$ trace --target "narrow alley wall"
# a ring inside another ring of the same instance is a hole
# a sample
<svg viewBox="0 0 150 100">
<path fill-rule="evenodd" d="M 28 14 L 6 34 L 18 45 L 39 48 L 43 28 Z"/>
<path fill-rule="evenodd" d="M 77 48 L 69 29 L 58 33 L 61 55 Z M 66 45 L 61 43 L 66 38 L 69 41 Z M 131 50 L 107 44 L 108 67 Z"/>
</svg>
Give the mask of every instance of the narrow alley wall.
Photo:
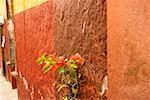
<svg viewBox="0 0 150 100">
<path fill-rule="evenodd" d="M 52 5 L 51 1 L 37 0 L 27 1 L 29 0 L 20 0 L 18 3 L 18 0 L 14 0 L 14 14 L 15 12 L 14 18 L 15 30 L 17 59 L 17 65 L 19 77 L 18 84 L 18 90 L 19 100 L 43 100 L 41 99 L 48 100 L 54 100 L 55 98 L 55 93 L 53 85 L 54 81 L 53 80 L 54 76 L 50 73 L 44 74 L 43 75 L 42 66 L 37 65 L 36 60 L 40 55 L 44 52 L 50 53 L 52 48 L 53 42 L 52 43 L 53 36 L 51 31 L 52 15 Z"/>
<path fill-rule="evenodd" d="M 108 27 L 108 53 L 109 85 L 109 93 L 108 91 L 109 97 L 108 95 L 109 100 L 149 100 L 150 98 L 150 94 L 149 96 L 150 90 L 150 60 L 149 62 L 150 56 L 150 9 L 149 4 L 150 6 L 150 1 L 148 0 L 109 0 L 107 5 L 108 9 L 108 14 L 107 12 L 108 20 L 107 19 Z"/>
<path fill-rule="evenodd" d="M 54 76 L 50 73 L 46 74 L 42 74 L 41 67 L 36 64 L 35 61 L 42 52 L 46 52 L 48 53 L 55 52 L 59 55 L 69 56 L 77 52 L 81 53 L 86 60 L 85 65 L 81 68 L 79 68 L 79 72 L 82 73 L 83 79 L 84 82 L 81 85 L 80 91 L 79 98 L 89 100 L 99 100 L 99 93 L 100 93 L 99 89 L 102 81 L 102 77 L 106 74 L 106 37 L 107 39 L 106 32 L 106 0 L 62 0 L 53 0 L 55 1 L 47 0 L 44 1 L 40 0 L 35 0 L 31 1 L 23 0 L 17 1 L 19 0 L 14 0 L 14 15 L 15 31 L 17 51 L 17 64 L 19 76 L 20 77 L 18 81 L 19 100 L 26 100 L 30 99 L 37 100 L 55 100 L 55 93 L 53 85 L 54 80 Z"/>
<path fill-rule="evenodd" d="M 109 78 L 109 83 L 108 100 L 149 100 L 150 98 L 149 92 L 150 92 L 149 85 L 150 87 L 150 69 L 149 65 L 150 53 L 150 28 L 149 30 L 150 22 L 150 8 L 149 10 L 150 0 L 111 0 L 107 1 L 107 9 L 108 7 L 107 16 L 107 23 L 108 23 L 107 27 L 108 31 L 106 37 L 106 0 L 38 0 L 14 0 L 14 13 L 15 31 L 17 50 L 17 66 L 19 75 L 18 86 L 19 96 L 19 100 L 54 100 L 56 95 L 53 85 L 54 77 L 51 73 L 43 74 L 41 70 L 41 67 L 36 64 L 35 61 L 40 54 L 45 51 L 49 53 L 55 52 L 59 55 L 69 56 L 77 52 L 81 53 L 86 60 L 85 65 L 81 68 L 79 70 L 82 74 L 84 82 L 81 85 L 79 98 L 82 100 L 99 100 L 99 93 L 98 88 L 102 81 L 102 76 L 106 74 L 106 58 L 109 71 L 108 70 Z M 107 35 L 109 37 L 106 44 Z M 106 47 L 107 46 L 108 55 L 107 56 Z M 6 40 L 6 47 L 8 46 Z"/>
<path fill-rule="evenodd" d="M 81 53 L 85 59 L 86 59 L 85 64 L 83 67 L 79 68 L 79 72 L 82 74 L 84 82 L 81 85 L 79 96 L 80 100 L 99 100 L 100 96 L 99 95 L 100 92 L 99 89 L 101 85 L 103 75 L 106 74 L 106 54 L 107 56 L 106 47 L 106 37 L 107 39 L 106 32 L 106 0 L 58 0 L 54 0 L 53 3 L 54 14 L 53 18 L 54 42 L 54 46 L 53 51 L 60 55 L 68 56 L 73 54 L 77 52 Z"/>
</svg>

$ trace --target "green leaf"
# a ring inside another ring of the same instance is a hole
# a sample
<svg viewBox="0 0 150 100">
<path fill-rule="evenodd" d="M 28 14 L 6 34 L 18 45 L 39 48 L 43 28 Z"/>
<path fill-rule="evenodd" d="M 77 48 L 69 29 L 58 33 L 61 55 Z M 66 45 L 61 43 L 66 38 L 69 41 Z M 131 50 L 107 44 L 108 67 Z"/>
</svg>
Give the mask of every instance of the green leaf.
<svg viewBox="0 0 150 100">
<path fill-rule="evenodd" d="M 74 77 L 75 75 L 75 71 L 76 71 L 72 66 L 70 69 L 70 73 L 71 77 Z"/>
<path fill-rule="evenodd" d="M 71 87 L 72 93 L 76 95 L 78 91 L 78 89 L 72 88 Z"/>
<path fill-rule="evenodd" d="M 76 63 L 76 61 L 74 60 L 70 60 L 67 62 L 72 63 Z"/>
<path fill-rule="evenodd" d="M 55 61 L 51 61 L 51 65 L 55 65 L 57 63 Z"/>
<path fill-rule="evenodd" d="M 45 65 L 43 68 L 45 74 L 46 73 L 53 67 L 51 66 L 50 66 L 46 64 Z"/>
<path fill-rule="evenodd" d="M 70 66 L 74 68 L 77 68 L 77 65 L 74 63 L 73 62 Z"/>
<path fill-rule="evenodd" d="M 39 65 L 43 63 L 46 58 L 46 53 L 43 53 L 36 61 Z"/>
<path fill-rule="evenodd" d="M 46 68 L 50 67 L 50 64 L 46 63 L 48 64 L 46 64 L 43 66 L 43 70 L 48 69 Z"/>
<path fill-rule="evenodd" d="M 57 70 L 59 74 L 61 74 L 65 72 L 64 68 L 60 67 L 57 69 Z"/>
<path fill-rule="evenodd" d="M 67 78 L 64 76 L 63 76 L 61 77 L 61 81 L 63 81 Z"/>
<path fill-rule="evenodd" d="M 51 58 L 51 57 L 47 57 L 44 62 L 47 64 L 54 65 L 57 63 L 51 59 L 53 58 Z"/>
<path fill-rule="evenodd" d="M 52 59 L 50 58 L 52 57 L 47 57 L 44 62 L 46 63 L 50 63 Z"/>
</svg>

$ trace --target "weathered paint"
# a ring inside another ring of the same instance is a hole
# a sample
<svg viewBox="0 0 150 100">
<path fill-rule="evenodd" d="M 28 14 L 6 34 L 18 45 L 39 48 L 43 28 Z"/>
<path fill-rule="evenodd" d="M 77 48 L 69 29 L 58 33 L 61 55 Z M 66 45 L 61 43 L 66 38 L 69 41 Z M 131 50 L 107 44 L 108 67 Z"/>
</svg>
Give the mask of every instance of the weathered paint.
<svg viewBox="0 0 150 100">
<path fill-rule="evenodd" d="M 13 0 L 13 11 L 14 15 L 15 15 L 24 11 L 32 8 L 42 4 L 47 1 L 50 1 L 48 0 L 29 0 L 31 1 L 27 0 Z M 6 20 L 6 0 L 0 0 L 0 15 L 4 17 Z"/>
<path fill-rule="evenodd" d="M 109 78 L 109 88 L 108 99 L 113 100 L 128 100 L 132 99 L 141 100 L 150 100 L 149 94 L 150 90 L 149 89 L 150 84 L 149 80 L 149 76 L 150 71 L 149 67 L 150 51 L 150 28 L 149 30 L 150 22 L 150 11 L 149 7 L 150 1 L 148 0 L 109 0 L 107 5 L 108 9 L 108 54 Z M 51 32 L 51 11 L 51 6 L 49 9 L 50 2 L 40 3 L 39 4 L 34 0 L 35 5 L 30 6 L 29 2 L 33 1 L 28 1 L 30 7 L 25 7 L 29 5 L 21 1 L 17 0 L 13 2 L 17 2 L 18 7 L 14 8 L 15 18 L 15 29 L 17 46 L 17 55 L 18 67 L 20 78 L 18 81 L 18 85 L 19 95 L 19 100 L 27 100 L 33 98 L 37 99 L 42 98 L 47 99 L 44 97 L 49 97 L 49 90 L 46 88 L 49 86 L 43 86 L 49 81 L 49 77 L 42 75 L 42 72 L 39 72 L 40 68 L 34 62 L 37 57 L 39 52 L 46 51 L 51 52 L 52 46 L 54 44 L 48 44 L 53 42 L 53 38 Z M 55 36 L 58 45 L 54 48 L 59 54 L 69 52 L 70 55 L 72 52 L 67 50 L 73 50 L 71 45 L 75 42 L 68 42 L 68 37 L 66 36 L 70 35 L 66 29 L 70 29 L 71 33 L 76 32 L 76 30 L 72 31 L 74 29 L 68 24 L 61 24 L 66 22 L 68 16 L 64 16 L 63 8 L 68 6 L 59 6 L 64 4 L 64 0 L 59 0 L 56 8 L 58 7 L 58 22 L 62 27 L 58 27 Z M 92 50 L 100 49 L 96 43 L 93 45 L 89 45 L 85 44 L 85 48 L 82 48 L 79 43 L 79 48 L 74 48 L 77 50 L 83 49 L 82 53 L 83 55 L 85 50 L 91 50 L 91 48 L 88 48 L 94 46 Z M 86 4 L 82 0 L 78 0 L 76 7 L 83 7 L 83 14 L 87 14 L 88 10 L 79 4 Z M 84 92 L 91 94 L 96 93 L 93 90 L 94 86 L 91 85 L 90 88 L 87 84 L 87 88 L 84 88 Z M 86 25 L 88 25 L 87 21 L 83 21 L 81 24 L 81 33 L 83 33 L 87 30 Z M 91 54 L 98 52 L 90 52 L 91 56 L 92 57 L 84 56 L 92 62 L 93 60 L 98 62 L 100 60 Z M 28 84 L 29 90 L 26 90 L 23 84 L 23 78 L 24 76 Z M 83 43 L 88 43 L 97 39 L 96 35 L 94 38 Z M 71 11 L 74 15 L 75 7 L 70 10 L 68 8 L 68 12 Z M 89 69 L 91 68 L 91 72 L 83 74 L 92 75 L 88 73 L 95 73 L 90 66 Z M 76 37 L 82 37 L 82 35 L 75 33 Z M 66 49 L 66 43 L 68 43 L 70 47 Z M 77 20 L 70 19 L 69 23 Z M 72 40 L 71 41 L 77 38 L 73 37 L 69 39 Z M 97 70 L 98 65 L 93 67 Z M 97 80 L 91 76 L 90 79 Z M 60 47 L 64 48 L 62 52 Z M 62 32 L 61 28 L 65 27 Z M 90 31 L 95 33 L 95 30 Z M 61 37 L 65 38 L 66 42 Z M 77 18 L 82 19 L 80 16 Z M 67 2 L 66 5 L 70 5 Z M 59 45 L 60 42 L 63 45 Z M 22 4 L 24 6 L 19 6 Z M 54 25 L 58 25 L 57 23 Z M 53 92 L 53 88 L 51 91 Z M 69 6 L 72 7 L 72 5 Z M 59 40 L 62 39 L 62 41 Z"/>
<path fill-rule="evenodd" d="M 20 77 L 18 81 L 18 90 L 19 100 L 29 100 L 27 99 L 34 100 L 40 100 L 41 98 L 45 100 L 50 100 L 48 99 L 54 100 L 55 96 L 55 94 L 53 85 L 54 79 L 53 81 L 54 76 L 50 73 L 46 74 L 43 74 L 41 67 L 35 62 L 38 57 L 41 53 L 45 51 L 45 52 L 50 53 L 53 45 L 53 36 L 51 31 L 52 15 L 52 6 L 51 1 L 47 1 L 47 2 L 41 4 L 34 7 L 21 12 L 14 15 L 15 32 L 16 38 L 16 46 L 17 46 L 16 50 L 17 54 L 17 64 L 18 72 Z"/>
<path fill-rule="evenodd" d="M 54 0 L 53 3 L 53 7 L 54 11 L 53 16 L 53 27 L 54 37 L 54 46 L 53 51 L 60 55 L 69 56 L 74 54 L 78 51 L 85 59 L 85 65 L 80 67 L 79 66 L 79 71 L 82 75 L 82 80 L 85 80 L 84 81 L 81 85 L 80 83 L 79 99 L 84 100 L 99 100 L 100 98 L 101 91 L 100 86 L 101 88 L 103 78 L 107 73 L 107 69 L 106 65 L 107 61 L 107 53 L 106 48 L 107 42 L 107 38 L 106 13 L 107 9 L 106 7 L 107 1 L 105 0 Z M 106 81 L 103 83 L 107 83 Z"/>
<path fill-rule="evenodd" d="M 13 7 L 14 11 L 14 15 L 15 15 L 24 11 L 29 10 L 27 9 L 32 9 L 32 8 L 42 4 L 47 1 L 50 1 L 48 0 L 29 0 L 31 1 L 27 0 L 13 0 L 14 9 Z"/>
<path fill-rule="evenodd" d="M 25 0 L 14 0 L 14 21 L 15 27 L 17 60 L 17 64 L 18 72 L 20 77 L 18 83 L 19 100 L 26 100 L 31 99 L 36 100 L 40 99 L 49 100 L 55 100 L 55 91 L 53 86 L 54 78 L 53 74 L 49 73 L 45 75 L 41 70 L 41 67 L 37 65 L 35 61 L 40 54 L 44 51 L 48 53 L 52 52 L 56 52 L 60 55 L 65 54 L 68 56 L 76 52 L 80 52 L 86 60 L 87 58 L 86 63 L 83 68 L 80 68 L 80 72 L 84 78 L 85 82 L 81 85 L 80 98 L 83 99 L 90 99 L 99 100 L 100 96 L 100 90 L 98 90 L 98 86 L 102 83 L 102 79 L 103 75 L 107 74 L 106 69 L 106 37 L 106 0 L 91 0 L 87 1 L 81 0 L 78 1 L 74 0 L 73 1 L 57 0 L 52 3 L 52 1 L 35 0 L 31 1 Z M 52 9 L 54 9 L 54 14 Z"/>
<path fill-rule="evenodd" d="M 150 90 L 150 5 L 150 1 L 148 0 L 108 0 L 108 11 L 107 15 L 108 17 L 107 21 L 108 25 L 108 58 L 109 80 L 109 97 L 108 95 L 109 100 L 150 100 L 150 94 L 149 96 Z"/>
</svg>

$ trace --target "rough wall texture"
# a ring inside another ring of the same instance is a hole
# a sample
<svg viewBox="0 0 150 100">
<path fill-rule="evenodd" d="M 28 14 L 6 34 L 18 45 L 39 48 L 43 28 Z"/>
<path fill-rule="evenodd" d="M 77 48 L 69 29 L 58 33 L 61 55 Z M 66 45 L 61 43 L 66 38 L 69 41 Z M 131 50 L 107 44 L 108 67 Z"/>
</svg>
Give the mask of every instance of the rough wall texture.
<svg viewBox="0 0 150 100">
<path fill-rule="evenodd" d="M 36 7 L 23 12 L 18 14 L 14 16 L 15 27 L 16 43 L 17 49 L 16 47 L 17 57 L 17 64 L 19 76 L 20 77 L 18 81 L 19 100 L 43 100 L 41 99 L 48 100 L 53 100 L 55 97 L 55 93 L 52 85 L 53 83 L 53 76 L 50 72 L 46 75 L 43 74 L 41 67 L 36 64 L 35 60 L 36 60 L 38 56 L 40 56 L 42 52 L 51 52 L 51 49 L 53 44 L 52 40 L 53 38 L 51 30 L 52 14 L 52 5 L 50 0 L 49 2 L 45 2 L 44 4 L 37 6 Z"/>
<path fill-rule="evenodd" d="M 102 76 L 106 74 L 106 29 L 106 0 L 53 0 L 53 4 L 51 4 L 51 1 L 45 3 L 41 5 L 16 15 L 15 16 L 15 27 L 17 50 L 17 63 L 19 75 L 18 85 L 19 95 L 19 100 L 27 100 L 31 99 L 38 100 L 44 99 L 45 100 L 53 100 L 55 97 L 55 93 L 52 85 L 53 81 L 53 76 L 49 72 L 48 75 L 43 75 L 36 63 L 34 63 L 36 59 L 43 51 L 50 52 L 56 52 L 60 55 L 68 56 L 76 52 L 80 52 L 86 60 L 85 65 L 78 71 L 82 73 L 84 82 L 81 85 L 79 98 L 82 100 L 99 100 L 98 89 L 100 83 L 101 85 Z M 150 98 L 149 92 L 150 92 L 149 85 L 150 87 L 150 61 L 149 63 L 150 55 L 150 44 L 149 46 L 150 38 L 150 16 L 150 0 L 109 0 L 107 5 L 108 9 L 108 14 L 107 12 L 108 20 L 108 52 L 109 80 L 109 87 L 108 100 L 149 100 Z M 51 15 L 53 10 L 53 16 Z"/>
<path fill-rule="evenodd" d="M 79 70 L 83 77 L 83 84 L 81 84 L 80 92 L 79 97 L 82 100 L 99 100 L 99 93 L 98 89 L 101 84 L 102 76 L 107 73 L 106 72 L 106 53 L 107 55 L 106 48 L 106 0 L 58 0 L 54 0 L 53 3 L 53 9 L 54 14 L 53 19 L 54 43 L 54 47 L 53 51 L 60 55 L 62 55 L 67 54 L 64 56 L 68 56 L 73 54 L 77 52 L 81 53 L 86 60 L 85 65 L 81 68 Z"/>
<path fill-rule="evenodd" d="M 5 59 L 7 63 L 9 60 L 9 41 L 8 36 L 7 25 L 7 21 L 3 22 L 6 24 L 4 24 L 4 28 L 5 42 Z M 7 72 L 6 76 L 9 81 L 11 81 L 11 77 L 12 78 L 10 74 L 10 70 L 8 65 L 6 65 L 6 74 Z"/>
<path fill-rule="evenodd" d="M 54 0 L 53 3 L 50 1 L 46 2 L 43 4 L 28 10 L 20 13 L 14 16 L 16 41 L 17 63 L 19 78 L 18 82 L 19 100 L 27 100 L 31 99 L 36 100 L 55 100 L 55 93 L 54 88 L 52 85 L 54 81 L 53 79 L 54 77 L 51 73 L 45 74 L 47 75 L 42 74 L 41 68 L 35 62 L 36 58 L 44 51 L 48 53 L 55 52 L 59 55 L 63 55 L 68 56 L 73 54 L 77 52 L 81 53 L 86 60 L 85 65 L 78 71 L 82 74 L 84 82 L 81 85 L 79 98 L 82 100 L 99 100 L 99 89 L 98 89 L 101 84 L 103 75 L 107 74 L 106 73 L 106 37 L 106 0 Z"/>
<path fill-rule="evenodd" d="M 108 95 L 109 100 L 150 100 L 150 87 L 149 89 L 150 83 L 150 60 L 149 62 L 150 56 L 150 24 L 150 1 L 148 0 L 109 0 L 108 3 L 108 14 L 107 12 L 108 20 L 108 50 L 109 82 L 109 97 Z"/>
</svg>

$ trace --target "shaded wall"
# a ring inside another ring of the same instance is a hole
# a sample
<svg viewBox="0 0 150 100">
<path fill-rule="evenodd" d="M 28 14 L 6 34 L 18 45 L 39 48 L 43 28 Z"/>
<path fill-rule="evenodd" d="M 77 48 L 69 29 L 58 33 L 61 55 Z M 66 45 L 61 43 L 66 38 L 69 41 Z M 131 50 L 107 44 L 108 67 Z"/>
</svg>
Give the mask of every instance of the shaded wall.
<svg viewBox="0 0 150 100">
<path fill-rule="evenodd" d="M 108 1 L 108 14 L 107 12 L 108 18 L 108 53 L 109 85 L 109 97 L 108 95 L 109 100 L 149 100 L 150 98 L 149 91 L 150 93 L 150 60 L 149 62 L 150 56 L 150 24 L 150 1 L 148 0 L 112 0 Z"/>
<path fill-rule="evenodd" d="M 79 71 L 82 75 L 82 81 L 84 81 L 81 85 L 79 96 L 82 100 L 99 100 L 99 93 L 100 93 L 99 89 L 101 85 L 103 75 L 107 74 L 106 73 L 106 54 L 107 56 L 106 47 L 106 37 L 107 39 L 106 32 L 106 0 L 58 0 L 54 0 L 53 3 L 53 9 L 54 14 L 53 18 L 53 22 L 54 40 L 54 46 L 53 51 L 56 52 L 60 55 L 68 56 L 78 52 L 86 59 L 85 64 L 85 65 L 80 68 L 79 67 Z"/>
</svg>

